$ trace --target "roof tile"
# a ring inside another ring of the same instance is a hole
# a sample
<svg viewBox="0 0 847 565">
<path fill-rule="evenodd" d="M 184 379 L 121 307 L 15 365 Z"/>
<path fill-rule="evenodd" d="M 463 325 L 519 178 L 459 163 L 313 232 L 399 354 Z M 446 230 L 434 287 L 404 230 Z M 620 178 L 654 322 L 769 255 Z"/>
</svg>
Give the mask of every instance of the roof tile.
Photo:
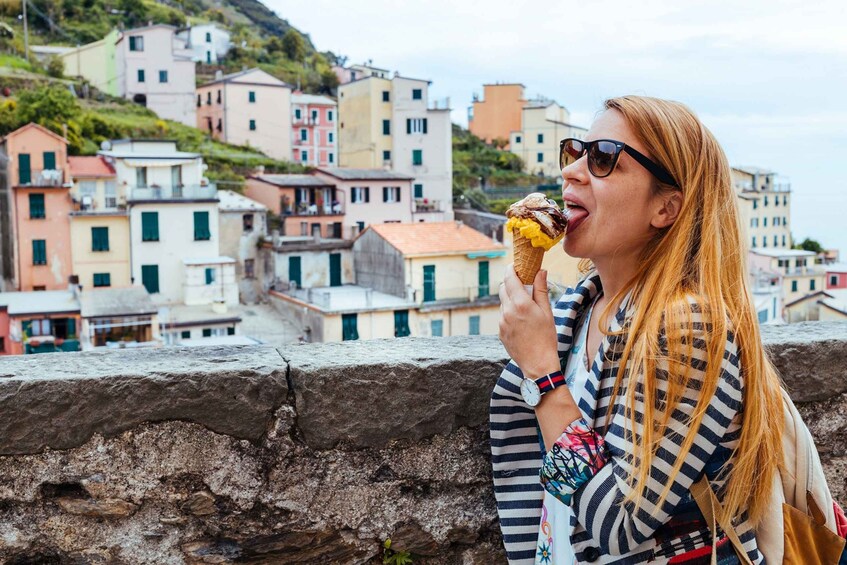
<svg viewBox="0 0 847 565">
<path fill-rule="evenodd" d="M 505 250 L 504 246 L 461 222 L 421 222 L 417 223 L 397 223 L 375 224 L 368 227 L 405 255 L 445 254 L 458 254 L 472 252 Z"/>
</svg>

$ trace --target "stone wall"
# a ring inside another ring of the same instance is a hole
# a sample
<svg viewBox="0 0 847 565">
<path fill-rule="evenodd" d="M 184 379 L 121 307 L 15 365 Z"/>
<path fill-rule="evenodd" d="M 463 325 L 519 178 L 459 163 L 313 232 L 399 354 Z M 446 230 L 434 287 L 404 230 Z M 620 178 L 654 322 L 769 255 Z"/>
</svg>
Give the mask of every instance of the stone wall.
<svg viewBox="0 0 847 565">
<path fill-rule="evenodd" d="M 488 397 L 507 356 L 494 337 L 464 337 L 305 345 L 276 350 L 268 347 L 173 349 L 45 355 L 0 359 L 0 563 L 178 564 L 231 563 L 382 563 L 382 541 L 391 537 L 394 547 L 416 553 L 415 563 L 487 564 L 504 562 L 490 478 L 487 420 Z M 816 437 L 835 497 L 847 503 L 847 324 L 823 323 L 765 329 L 765 340 Z"/>
</svg>

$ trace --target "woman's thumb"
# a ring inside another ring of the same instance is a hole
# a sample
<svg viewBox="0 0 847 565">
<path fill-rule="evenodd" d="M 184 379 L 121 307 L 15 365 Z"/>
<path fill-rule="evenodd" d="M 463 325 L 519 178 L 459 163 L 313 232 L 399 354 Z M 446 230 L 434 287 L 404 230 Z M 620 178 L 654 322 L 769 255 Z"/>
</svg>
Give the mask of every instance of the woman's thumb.
<svg viewBox="0 0 847 565">
<path fill-rule="evenodd" d="M 536 275 L 533 284 L 533 299 L 538 305 L 547 310 L 551 309 L 549 301 L 547 281 L 547 270 L 541 269 Z"/>
</svg>

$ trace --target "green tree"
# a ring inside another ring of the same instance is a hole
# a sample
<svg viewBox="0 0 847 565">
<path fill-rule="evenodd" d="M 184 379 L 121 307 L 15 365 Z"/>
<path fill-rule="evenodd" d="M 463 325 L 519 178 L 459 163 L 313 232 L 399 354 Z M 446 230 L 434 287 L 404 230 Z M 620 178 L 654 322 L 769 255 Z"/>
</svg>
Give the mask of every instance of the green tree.
<svg viewBox="0 0 847 565">
<path fill-rule="evenodd" d="M 796 249 L 800 249 L 808 251 L 812 251 L 816 253 L 821 253 L 825 250 L 821 244 L 817 241 L 809 238 L 805 238 L 804 240 L 795 246 Z"/>
<path fill-rule="evenodd" d="M 68 89 L 58 86 L 44 86 L 39 88 L 22 92 L 18 101 L 18 115 L 23 123 L 36 122 L 43 125 L 47 125 L 51 122 L 61 123 L 80 115 L 80 108 L 75 97 Z"/>
<path fill-rule="evenodd" d="M 289 29 L 285 34 L 282 39 L 283 50 L 288 59 L 298 62 L 304 61 L 306 54 L 306 44 L 301 34 L 293 29 Z"/>
<path fill-rule="evenodd" d="M 124 16 L 124 21 L 130 26 L 134 26 L 142 23 L 147 15 L 147 7 L 142 0 L 119 0 L 118 5 L 118 9 L 122 11 Z"/>
<path fill-rule="evenodd" d="M 46 66 L 47 74 L 52 77 L 57 78 L 62 78 L 64 75 L 64 65 L 63 61 L 58 57 L 54 56 L 49 58 Z"/>
<path fill-rule="evenodd" d="M 320 73 L 320 92 L 328 94 L 333 94 L 339 85 L 339 80 L 335 72 L 330 69 L 326 69 Z"/>
</svg>

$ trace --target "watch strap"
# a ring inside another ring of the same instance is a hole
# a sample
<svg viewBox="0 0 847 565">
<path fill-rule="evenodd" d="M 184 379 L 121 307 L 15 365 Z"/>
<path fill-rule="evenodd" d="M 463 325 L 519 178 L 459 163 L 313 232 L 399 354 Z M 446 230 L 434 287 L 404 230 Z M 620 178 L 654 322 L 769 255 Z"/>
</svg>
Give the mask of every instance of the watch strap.
<svg viewBox="0 0 847 565">
<path fill-rule="evenodd" d="M 565 382 L 565 378 L 563 373 L 560 369 L 534 380 L 534 382 L 537 384 L 542 395 L 547 393 L 559 386 L 563 385 Z"/>
</svg>

